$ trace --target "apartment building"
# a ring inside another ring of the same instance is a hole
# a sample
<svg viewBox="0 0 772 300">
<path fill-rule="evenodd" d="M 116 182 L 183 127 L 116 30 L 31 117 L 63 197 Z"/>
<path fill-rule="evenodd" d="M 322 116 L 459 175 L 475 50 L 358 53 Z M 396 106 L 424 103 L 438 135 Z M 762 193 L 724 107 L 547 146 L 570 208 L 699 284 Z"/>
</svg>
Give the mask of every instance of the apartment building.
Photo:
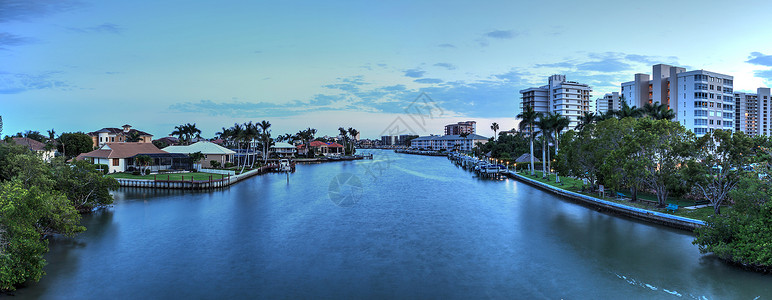
<svg viewBox="0 0 772 300">
<path fill-rule="evenodd" d="M 548 80 L 548 85 L 520 90 L 522 107 L 531 106 L 536 112 L 547 113 L 558 113 L 568 118 L 570 123 L 566 130 L 574 128 L 579 124 L 580 117 L 586 112 L 591 112 L 590 100 L 592 89 L 589 85 L 571 81 L 567 81 L 565 75 L 551 75 Z"/>
<path fill-rule="evenodd" d="M 467 121 L 463 122 L 459 122 L 455 124 L 450 124 L 445 126 L 444 133 L 446 135 L 458 135 L 466 133 L 471 134 L 476 134 L 476 121 Z"/>
<path fill-rule="evenodd" d="M 735 100 L 733 92 L 733 76 L 704 70 L 687 71 L 683 68 L 663 64 L 653 65 L 651 80 L 647 74 L 636 74 L 634 81 L 622 83 L 622 95 L 630 106 L 642 107 L 647 103 L 659 103 L 667 105 L 676 115 L 676 120 L 688 129 L 693 131 L 698 137 L 717 129 L 734 130 Z"/>
<path fill-rule="evenodd" d="M 608 112 L 610 110 L 616 111 L 621 110 L 622 105 L 621 102 L 621 96 L 619 92 L 615 92 L 611 93 L 607 93 L 601 98 L 596 99 L 596 113 L 601 114 Z"/>
<path fill-rule="evenodd" d="M 743 132 L 748 135 L 753 136 L 764 135 L 768 136 L 772 134 L 772 129 L 769 120 L 772 99 L 769 88 L 758 88 L 756 94 L 739 92 L 734 93 L 735 109 L 735 131 Z"/>
</svg>

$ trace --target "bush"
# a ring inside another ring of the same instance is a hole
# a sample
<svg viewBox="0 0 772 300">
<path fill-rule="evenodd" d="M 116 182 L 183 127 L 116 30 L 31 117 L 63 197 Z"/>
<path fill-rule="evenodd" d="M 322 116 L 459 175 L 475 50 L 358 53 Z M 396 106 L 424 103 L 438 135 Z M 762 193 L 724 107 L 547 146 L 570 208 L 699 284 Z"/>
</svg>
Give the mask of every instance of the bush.
<svg viewBox="0 0 772 300">
<path fill-rule="evenodd" d="M 135 170 L 130 174 L 137 176 L 141 175 L 140 171 L 136 170 Z"/>
<path fill-rule="evenodd" d="M 235 165 L 231 162 L 226 162 L 225 164 L 225 168 L 230 168 L 234 166 Z"/>
<path fill-rule="evenodd" d="M 214 160 L 210 160 L 210 166 L 213 168 L 218 168 L 220 167 L 220 163 L 218 161 Z"/>
</svg>

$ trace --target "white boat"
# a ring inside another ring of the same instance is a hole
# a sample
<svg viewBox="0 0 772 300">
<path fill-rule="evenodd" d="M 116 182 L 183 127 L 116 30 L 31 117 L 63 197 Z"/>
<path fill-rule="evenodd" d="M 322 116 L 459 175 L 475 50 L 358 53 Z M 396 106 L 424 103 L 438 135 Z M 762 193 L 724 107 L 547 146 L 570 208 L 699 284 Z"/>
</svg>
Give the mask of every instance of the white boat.
<svg viewBox="0 0 772 300">
<path fill-rule="evenodd" d="M 292 167 L 289 160 L 287 159 L 281 159 L 279 162 L 279 166 L 278 170 L 281 172 L 291 172 Z"/>
</svg>

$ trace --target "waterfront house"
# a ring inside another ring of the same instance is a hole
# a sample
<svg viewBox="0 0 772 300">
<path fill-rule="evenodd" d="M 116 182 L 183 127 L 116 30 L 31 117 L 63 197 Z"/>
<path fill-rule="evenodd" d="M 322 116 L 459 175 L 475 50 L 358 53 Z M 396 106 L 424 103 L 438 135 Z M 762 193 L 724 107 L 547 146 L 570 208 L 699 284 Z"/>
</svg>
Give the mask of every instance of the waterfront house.
<svg viewBox="0 0 772 300">
<path fill-rule="evenodd" d="M 25 146 L 33 152 L 41 156 L 44 161 L 49 162 L 54 157 L 56 152 L 55 147 L 53 147 L 50 149 L 46 149 L 46 144 L 29 138 L 21 137 L 14 137 L 13 140 L 15 144 Z"/>
<path fill-rule="evenodd" d="M 287 157 L 294 157 L 294 156 L 296 152 L 296 147 L 288 143 L 281 142 L 277 142 L 270 148 L 271 152 L 278 154 L 276 155 L 282 158 Z"/>
<path fill-rule="evenodd" d="M 98 149 L 87 153 L 80 154 L 76 159 L 79 160 L 88 160 L 95 164 L 104 164 L 108 166 L 108 173 L 123 172 L 135 167 L 134 158 L 140 155 L 165 154 L 169 153 L 157 148 L 151 143 L 125 142 L 119 142 L 113 143 L 107 142 Z M 163 165 L 164 161 L 160 160 L 161 156 L 156 155 L 157 161 L 153 160 L 155 165 Z M 159 169 L 168 168 L 172 168 L 171 164 L 166 166 L 158 167 Z M 172 156 L 167 157 L 172 159 Z"/>
<path fill-rule="evenodd" d="M 309 143 L 309 144 L 315 155 L 332 156 L 339 156 L 344 154 L 344 147 L 336 142 L 330 143 L 326 143 L 319 141 L 313 141 Z M 300 153 L 305 154 L 307 150 L 304 143 L 297 146 L 297 151 L 300 155 Z"/>
<path fill-rule="evenodd" d="M 170 153 L 189 154 L 200 152 L 205 155 L 201 161 L 193 163 L 200 164 L 204 168 L 212 168 L 211 161 L 217 161 L 222 166 L 229 162 L 233 162 L 236 152 L 232 150 L 208 141 L 200 141 L 193 144 L 185 146 L 170 146 L 162 149 L 165 151 Z"/>
<path fill-rule="evenodd" d="M 100 147 L 107 143 L 121 143 L 128 142 L 131 136 L 135 134 L 138 136 L 139 140 L 133 142 L 138 143 L 152 143 L 152 135 L 146 132 L 130 128 L 131 126 L 127 124 L 122 126 L 122 128 L 105 128 L 86 134 L 92 138 L 93 147 Z"/>
</svg>

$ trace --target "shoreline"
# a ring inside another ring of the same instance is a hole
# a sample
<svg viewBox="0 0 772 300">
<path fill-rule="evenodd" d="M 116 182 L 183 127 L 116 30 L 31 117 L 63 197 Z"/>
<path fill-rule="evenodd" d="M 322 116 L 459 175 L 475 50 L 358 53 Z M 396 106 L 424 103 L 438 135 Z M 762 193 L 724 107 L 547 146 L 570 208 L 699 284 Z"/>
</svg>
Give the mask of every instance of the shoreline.
<svg viewBox="0 0 772 300">
<path fill-rule="evenodd" d="M 705 226 L 704 221 L 667 214 L 624 205 L 569 191 L 562 189 L 534 180 L 510 171 L 505 173 L 507 177 L 511 178 L 551 193 L 571 200 L 580 204 L 595 208 L 601 211 L 642 221 L 655 224 L 662 225 L 672 228 L 692 232 L 697 228 Z"/>
</svg>

